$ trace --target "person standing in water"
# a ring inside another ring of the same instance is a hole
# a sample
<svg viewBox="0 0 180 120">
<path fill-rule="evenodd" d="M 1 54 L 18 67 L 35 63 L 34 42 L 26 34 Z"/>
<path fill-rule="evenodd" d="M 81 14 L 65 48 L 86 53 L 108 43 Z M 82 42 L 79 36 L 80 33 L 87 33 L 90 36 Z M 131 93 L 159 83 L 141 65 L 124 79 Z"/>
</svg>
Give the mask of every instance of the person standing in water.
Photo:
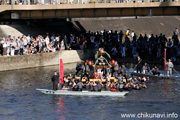
<svg viewBox="0 0 180 120">
<path fill-rule="evenodd" d="M 171 63 L 171 59 L 168 59 L 168 62 L 166 63 L 167 69 L 167 76 L 171 76 L 172 74 L 172 70 L 174 66 L 172 62 Z"/>
<path fill-rule="evenodd" d="M 53 83 L 53 90 L 58 90 L 59 78 L 56 71 L 55 71 L 53 76 L 52 76 L 51 80 Z"/>
</svg>

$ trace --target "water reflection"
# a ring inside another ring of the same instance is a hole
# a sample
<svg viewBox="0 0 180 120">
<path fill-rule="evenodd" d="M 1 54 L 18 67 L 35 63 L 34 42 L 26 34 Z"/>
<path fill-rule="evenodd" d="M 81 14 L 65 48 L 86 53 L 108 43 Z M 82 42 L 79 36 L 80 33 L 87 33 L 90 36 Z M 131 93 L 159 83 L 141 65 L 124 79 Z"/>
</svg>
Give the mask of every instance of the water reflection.
<svg viewBox="0 0 180 120">
<path fill-rule="evenodd" d="M 164 81 L 164 89 L 166 93 L 166 95 L 165 93 L 166 97 L 167 99 L 170 91 L 170 88 L 168 82 L 168 80 L 166 78 Z"/>
<path fill-rule="evenodd" d="M 50 66 L 48 67 L 42 67 L 26 69 L 16 70 L 12 71 L 0 72 L 0 89 L 15 89 L 24 88 L 32 86 L 36 86 L 47 85 L 51 79 L 51 77 L 54 71 L 59 71 L 59 66 Z M 77 64 L 65 64 L 64 67 L 64 72 L 67 74 L 74 72 L 76 65 Z"/>
<path fill-rule="evenodd" d="M 58 116 L 58 119 L 61 120 L 65 120 L 67 115 L 68 117 L 70 115 L 66 107 L 64 107 L 65 99 L 64 101 L 64 96 L 60 96 L 62 97 L 59 97 L 58 105 L 59 105 L 57 112 Z"/>
</svg>

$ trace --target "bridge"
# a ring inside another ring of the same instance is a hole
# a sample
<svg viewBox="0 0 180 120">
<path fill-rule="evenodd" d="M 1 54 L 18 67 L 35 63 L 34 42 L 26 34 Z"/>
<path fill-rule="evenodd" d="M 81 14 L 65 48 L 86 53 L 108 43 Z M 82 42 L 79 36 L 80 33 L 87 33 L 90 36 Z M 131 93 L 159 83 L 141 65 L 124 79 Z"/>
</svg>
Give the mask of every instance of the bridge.
<svg viewBox="0 0 180 120">
<path fill-rule="evenodd" d="M 115 1 L 110 1 L 110 3 L 103 2 L 99 3 L 93 2 L 89 2 L 84 4 L 83 5 L 81 0 L 81 4 L 75 4 L 68 2 L 67 3 L 69 4 L 62 4 L 61 2 L 58 4 L 41 4 L 35 5 L 35 4 L 19 5 L 12 4 L 8 5 L 7 4 L 1 5 L 0 6 L 0 19 L 38 19 L 59 18 L 71 18 L 92 17 L 113 17 L 134 16 L 165 16 L 180 15 L 180 1 L 170 2 L 140 2 L 136 1 L 132 1 L 121 3 L 115 3 Z"/>
</svg>

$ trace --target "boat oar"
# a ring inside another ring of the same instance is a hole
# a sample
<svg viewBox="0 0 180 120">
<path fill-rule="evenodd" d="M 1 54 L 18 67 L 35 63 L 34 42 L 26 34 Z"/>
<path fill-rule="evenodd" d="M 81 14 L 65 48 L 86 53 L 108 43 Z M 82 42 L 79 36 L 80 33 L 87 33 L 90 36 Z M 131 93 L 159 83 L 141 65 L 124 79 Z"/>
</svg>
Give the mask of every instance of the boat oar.
<svg viewBox="0 0 180 120">
<path fill-rule="evenodd" d="M 137 63 L 134 68 L 131 68 L 134 70 L 130 71 L 129 70 L 129 74 L 130 76 L 133 71 L 134 73 L 134 71 L 139 64 L 141 63 L 142 59 L 141 59 L 139 63 L 138 61 L 138 65 Z"/>
<path fill-rule="evenodd" d="M 180 75 L 173 67 L 173 69 L 176 73 L 176 74 L 180 76 Z"/>
<path fill-rule="evenodd" d="M 138 65 L 137 63 L 133 70 L 134 71 L 139 64 L 140 64 L 142 60 L 141 58 L 139 63 L 138 61 Z"/>
</svg>

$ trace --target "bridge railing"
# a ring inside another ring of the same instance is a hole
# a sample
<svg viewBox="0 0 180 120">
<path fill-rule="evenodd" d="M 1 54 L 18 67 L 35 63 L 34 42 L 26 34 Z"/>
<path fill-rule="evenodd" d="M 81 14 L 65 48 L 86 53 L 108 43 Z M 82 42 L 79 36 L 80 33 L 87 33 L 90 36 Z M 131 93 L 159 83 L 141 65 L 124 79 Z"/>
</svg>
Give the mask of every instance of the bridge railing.
<svg viewBox="0 0 180 120">
<path fill-rule="evenodd" d="M 0 0 L 0 5 L 42 5 L 57 4 L 84 4 L 99 3 L 138 3 L 136 2 L 140 3 L 144 3 L 157 2 L 173 2 L 180 1 L 180 0 Z"/>
</svg>

